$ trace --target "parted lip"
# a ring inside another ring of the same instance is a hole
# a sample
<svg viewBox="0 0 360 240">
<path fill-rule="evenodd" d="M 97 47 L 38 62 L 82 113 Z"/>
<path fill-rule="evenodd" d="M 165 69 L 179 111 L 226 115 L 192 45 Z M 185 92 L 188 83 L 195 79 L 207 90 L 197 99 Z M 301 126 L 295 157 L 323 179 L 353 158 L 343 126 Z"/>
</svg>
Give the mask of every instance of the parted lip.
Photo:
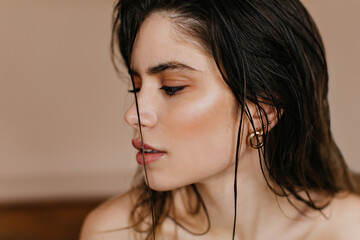
<svg viewBox="0 0 360 240">
<path fill-rule="evenodd" d="M 142 145 L 140 140 L 134 139 L 132 140 L 132 144 L 136 149 L 140 150 L 142 149 Z M 165 152 L 160 150 L 159 150 L 145 143 L 144 142 L 144 147 L 145 149 L 149 149 L 160 152 Z"/>
</svg>

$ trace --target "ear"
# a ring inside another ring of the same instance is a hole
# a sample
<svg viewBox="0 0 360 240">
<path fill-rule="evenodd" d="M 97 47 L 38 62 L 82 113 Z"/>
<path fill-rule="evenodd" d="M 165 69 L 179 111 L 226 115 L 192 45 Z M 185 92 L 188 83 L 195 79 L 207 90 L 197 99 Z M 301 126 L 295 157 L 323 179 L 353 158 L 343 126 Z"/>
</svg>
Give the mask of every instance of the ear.
<svg viewBox="0 0 360 240">
<path fill-rule="evenodd" d="M 266 132 L 269 132 L 278 122 L 283 113 L 283 109 L 280 109 L 279 117 L 275 106 L 262 102 L 263 103 L 259 103 L 259 107 L 252 102 L 249 101 L 247 102 L 250 114 L 253 120 L 253 122 L 255 129 L 262 129 L 263 124 L 265 126 Z M 253 128 L 253 126 L 249 118 L 248 121 L 248 129 L 252 129 L 250 131 L 250 133 Z"/>
</svg>

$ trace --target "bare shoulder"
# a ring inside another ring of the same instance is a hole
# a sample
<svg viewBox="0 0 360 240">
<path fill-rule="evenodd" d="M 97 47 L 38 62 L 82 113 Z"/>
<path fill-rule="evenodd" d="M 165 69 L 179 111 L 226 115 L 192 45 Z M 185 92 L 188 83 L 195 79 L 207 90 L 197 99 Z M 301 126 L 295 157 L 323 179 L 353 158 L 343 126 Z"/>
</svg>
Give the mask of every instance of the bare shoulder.
<svg viewBox="0 0 360 240">
<path fill-rule="evenodd" d="M 340 195 L 334 198 L 334 216 L 337 224 L 343 228 L 351 228 L 354 232 L 355 228 L 360 230 L 360 196 L 355 194 L 347 194 L 345 195 Z"/>
<path fill-rule="evenodd" d="M 360 239 L 360 196 L 353 194 L 343 194 L 335 197 L 329 207 L 329 214 L 325 214 L 330 218 L 320 227 L 319 235 L 327 235 L 326 239 L 331 236 L 331 239 L 335 239 L 344 240 L 342 239 L 351 240 L 356 240 Z M 323 239 L 322 237 L 317 239 Z"/>
<path fill-rule="evenodd" d="M 123 194 L 114 197 L 109 199 L 90 212 L 86 218 L 83 224 L 81 232 L 80 240 L 87 240 L 102 239 L 106 240 L 119 239 L 131 239 L 131 231 L 126 227 L 129 227 L 129 217 L 133 204 L 132 197 L 135 191 L 130 191 Z"/>
<path fill-rule="evenodd" d="M 334 217 L 337 217 L 338 220 L 342 219 L 342 222 L 347 222 L 348 224 L 352 223 L 353 224 L 358 224 L 355 226 L 359 227 L 360 221 L 360 196 L 355 194 L 345 194 L 343 195 L 338 195 L 338 196 L 334 198 L 333 202 L 334 206 L 333 205 L 334 213 Z"/>
</svg>

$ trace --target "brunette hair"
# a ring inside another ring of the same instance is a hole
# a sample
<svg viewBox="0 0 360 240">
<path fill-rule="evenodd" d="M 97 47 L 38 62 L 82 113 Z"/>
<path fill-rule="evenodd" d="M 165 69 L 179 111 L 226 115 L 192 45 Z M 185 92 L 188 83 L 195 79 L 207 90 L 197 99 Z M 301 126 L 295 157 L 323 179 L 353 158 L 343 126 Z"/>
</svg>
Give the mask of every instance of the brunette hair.
<svg viewBox="0 0 360 240">
<path fill-rule="evenodd" d="M 330 198 L 340 191 L 354 191 L 352 179 L 343 157 L 332 136 L 330 128 L 330 116 L 327 96 L 328 90 L 328 74 L 323 42 L 314 21 L 299 0 L 126 0 L 119 0 L 114 9 L 112 45 L 113 60 L 118 47 L 131 76 L 130 66 L 134 42 L 143 21 L 153 13 L 165 13 L 175 25 L 180 34 L 200 44 L 201 48 L 213 57 L 224 80 L 235 96 L 241 113 L 241 120 L 238 136 L 236 162 L 237 169 L 240 130 L 244 113 L 249 119 L 255 129 L 246 100 L 253 102 L 263 119 L 263 147 L 259 149 L 260 162 L 264 176 L 269 186 L 277 195 L 286 197 L 292 195 L 312 208 L 321 211 L 327 204 L 319 206 L 311 199 L 310 191 L 319 192 Z M 150 196 L 143 179 L 136 188 L 141 192 L 131 213 L 131 219 L 135 231 L 148 233 L 148 240 L 168 215 L 172 202 L 172 191 L 160 192 L 150 190 Z M 261 103 L 271 104 L 277 111 L 279 121 L 271 131 L 267 132 L 268 119 Z M 198 205 L 193 209 L 195 213 L 205 206 L 196 190 L 195 184 L 184 188 L 193 190 L 198 198 Z M 146 218 L 150 217 L 152 212 L 154 217 L 152 225 L 146 228 L 140 227 Z M 269 181 L 270 180 L 281 188 L 281 192 L 275 191 Z M 236 175 L 235 173 L 234 189 L 236 198 Z M 306 192 L 305 197 L 298 192 Z"/>
</svg>

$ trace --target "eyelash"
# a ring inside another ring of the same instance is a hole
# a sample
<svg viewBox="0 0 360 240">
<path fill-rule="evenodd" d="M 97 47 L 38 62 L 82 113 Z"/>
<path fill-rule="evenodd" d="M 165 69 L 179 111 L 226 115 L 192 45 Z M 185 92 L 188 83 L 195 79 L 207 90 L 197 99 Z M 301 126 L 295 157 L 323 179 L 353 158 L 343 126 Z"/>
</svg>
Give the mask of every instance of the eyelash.
<svg viewBox="0 0 360 240">
<path fill-rule="evenodd" d="M 178 92 L 185 88 L 185 86 L 170 87 L 168 86 L 162 86 L 160 89 L 164 90 L 167 95 L 172 96 L 176 94 Z M 128 92 L 132 93 L 139 92 L 140 90 L 140 88 L 136 88 L 132 90 L 128 90 Z"/>
</svg>

